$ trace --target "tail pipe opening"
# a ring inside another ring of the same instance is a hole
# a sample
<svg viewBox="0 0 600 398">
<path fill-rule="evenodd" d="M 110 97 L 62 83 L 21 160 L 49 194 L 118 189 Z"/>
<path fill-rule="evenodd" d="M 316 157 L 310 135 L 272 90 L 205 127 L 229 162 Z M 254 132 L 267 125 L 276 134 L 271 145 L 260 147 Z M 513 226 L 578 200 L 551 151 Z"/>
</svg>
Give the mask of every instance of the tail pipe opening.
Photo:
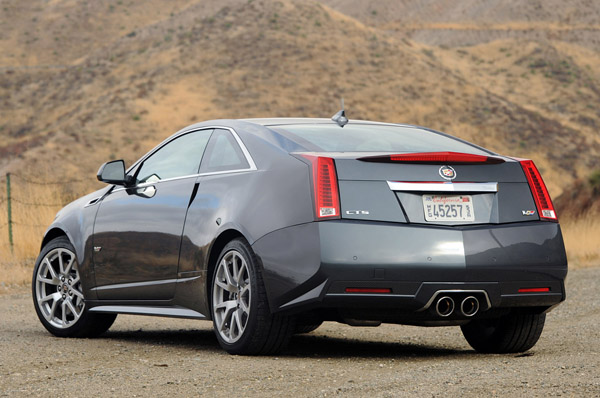
<svg viewBox="0 0 600 398">
<path fill-rule="evenodd" d="M 435 306 L 435 310 L 437 314 L 441 317 L 448 317 L 454 312 L 455 304 L 454 300 L 448 296 L 443 296 L 437 300 Z"/>
<path fill-rule="evenodd" d="M 476 297 L 472 296 L 469 296 L 465 298 L 461 301 L 460 309 L 462 316 L 471 317 L 478 313 L 480 307 L 479 302 L 479 301 Z"/>
</svg>

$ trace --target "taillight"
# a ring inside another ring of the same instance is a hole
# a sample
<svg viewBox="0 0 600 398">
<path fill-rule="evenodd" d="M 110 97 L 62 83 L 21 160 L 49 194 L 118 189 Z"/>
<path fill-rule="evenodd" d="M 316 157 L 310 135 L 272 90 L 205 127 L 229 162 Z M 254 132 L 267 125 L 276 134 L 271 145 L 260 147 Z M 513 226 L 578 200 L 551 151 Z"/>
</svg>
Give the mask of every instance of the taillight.
<svg viewBox="0 0 600 398">
<path fill-rule="evenodd" d="M 422 153 L 413 153 L 371 156 L 358 158 L 360 159 L 357 160 L 373 162 L 393 162 L 416 163 L 441 164 L 465 164 L 476 163 L 491 164 L 504 163 L 503 159 L 497 157 L 455 152 L 424 152 Z"/>
<path fill-rule="evenodd" d="M 340 218 L 340 211 L 339 196 L 337 178 L 334 162 L 332 158 L 309 155 L 302 154 L 301 156 L 310 161 L 312 169 L 315 206 L 317 219 Z"/>
<path fill-rule="evenodd" d="M 520 160 L 519 161 L 524 171 L 536 204 L 537 209 L 541 219 L 544 219 L 553 221 L 557 221 L 557 216 L 549 194 L 544 183 L 540 173 L 532 160 Z"/>
</svg>

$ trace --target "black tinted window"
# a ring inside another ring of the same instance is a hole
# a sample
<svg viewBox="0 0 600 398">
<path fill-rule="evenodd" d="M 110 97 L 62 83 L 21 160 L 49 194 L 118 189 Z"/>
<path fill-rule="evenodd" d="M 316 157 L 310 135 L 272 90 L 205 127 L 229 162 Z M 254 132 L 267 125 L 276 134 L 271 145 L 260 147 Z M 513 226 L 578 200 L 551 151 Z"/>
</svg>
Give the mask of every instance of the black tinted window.
<svg viewBox="0 0 600 398">
<path fill-rule="evenodd" d="M 213 134 L 208 145 L 206 153 L 202 161 L 202 164 L 200 169 L 201 173 L 222 171 L 248 169 L 249 165 L 242 151 L 234 137 L 228 130 L 216 129 Z"/>
<path fill-rule="evenodd" d="M 197 174 L 202 156 L 209 140 L 212 130 L 202 130 L 183 135 L 177 138 L 165 145 L 144 161 L 137 174 L 137 179 L 138 183 L 153 182 L 165 179 L 189 175 Z"/>
<path fill-rule="evenodd" d="M 350 124 L 342 128 L 336 125 L 291 125 L 274 128 L 274 130 L 282 132 L 292 139 L 296 136 L 297 142 L 315 146 L 310 150 L 318 150 L 328 152 L 395 152 L 399 153 L 406 152 L 421 152 L 450 151 L 485 155 L 489 154 L 469 144 L 447 136 L 415 127 L 382 125 Z"/>
</svg>

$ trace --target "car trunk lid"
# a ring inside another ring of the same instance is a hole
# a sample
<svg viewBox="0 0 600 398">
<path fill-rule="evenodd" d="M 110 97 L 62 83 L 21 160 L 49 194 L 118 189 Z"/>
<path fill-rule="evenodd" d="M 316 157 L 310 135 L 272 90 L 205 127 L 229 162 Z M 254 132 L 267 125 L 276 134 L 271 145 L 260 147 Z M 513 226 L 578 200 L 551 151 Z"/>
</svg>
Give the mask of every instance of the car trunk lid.
<svg viewBox="0 0 600 398">
<path fill-rule="evenodd" d="M 527 178 L 520 163 L 509 158 L 444 152 L 438 153 L 355 155 L 340 153 L 318 154 L 332 157 L 335 161 L 339 190 L 341 219 L 349 219 L 443 225 L 495 224 L 539 220 L 538 210 Z"/>
</svg>

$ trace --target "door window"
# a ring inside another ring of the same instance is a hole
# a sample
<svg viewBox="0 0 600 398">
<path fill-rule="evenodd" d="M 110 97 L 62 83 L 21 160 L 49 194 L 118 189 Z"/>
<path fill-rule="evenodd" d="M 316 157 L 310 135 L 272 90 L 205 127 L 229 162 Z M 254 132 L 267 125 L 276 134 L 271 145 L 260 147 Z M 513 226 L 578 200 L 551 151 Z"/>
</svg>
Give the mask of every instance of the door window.
<svg viewBox="0 0 600 398">
<path fill-rule="evenodd" d="M 139 183 L 156 182 L 161 180 L 184 176 L 198 174 L 199 165 L 213 129 L 192 132 L 181 136 L 171 141 L 159 149 L 144 161 L 137 173 L 136 182 Z"/>
</svg>

